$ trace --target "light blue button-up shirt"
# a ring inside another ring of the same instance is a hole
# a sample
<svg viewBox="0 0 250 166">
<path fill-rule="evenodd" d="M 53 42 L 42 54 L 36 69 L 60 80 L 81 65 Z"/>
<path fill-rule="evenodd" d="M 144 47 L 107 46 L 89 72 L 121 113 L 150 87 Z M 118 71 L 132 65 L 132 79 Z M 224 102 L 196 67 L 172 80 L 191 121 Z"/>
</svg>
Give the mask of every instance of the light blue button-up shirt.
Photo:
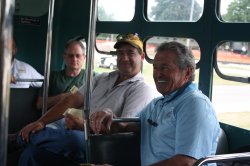
<svg viewBox="0 0 250 166">
<path fill-rule="evenodd" d="M 217 145 L 220 128 L 214 110 L 210 101 L 202 92 L 198 90 L 195 84 L 189 84 L 184 90 L 184 91 L 176 96 L 177 91 L 163 97 L 160 97 L 152 101 L 139 115 L 141 122 L 141 165 L 146 166 L 172 157 L 177 154 L 182 154 L 198 159 L 206 156 L 215 154 Z M 150 120 L 151 123 L 147 122 Z"/>
</svg>

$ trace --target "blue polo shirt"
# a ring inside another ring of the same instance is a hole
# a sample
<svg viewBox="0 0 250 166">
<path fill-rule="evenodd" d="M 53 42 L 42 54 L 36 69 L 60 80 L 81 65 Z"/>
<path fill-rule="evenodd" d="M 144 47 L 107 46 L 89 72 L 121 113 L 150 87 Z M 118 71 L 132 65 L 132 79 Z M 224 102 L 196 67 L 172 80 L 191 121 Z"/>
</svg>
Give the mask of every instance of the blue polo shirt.
<svg viewBox="0 0 250 166">
<path fill-rule="evenodd" d="M 200 91 L 197 88 L 195 84 L 189 84 L 181 93 L 176 96 L 177 90 L 169 95 L 155 99 L 139 114 L 141 121 L 141 165 L 146 166 L 172 157 L 177 154 L 187 155 L 196 159 L 199 159 L 206 156 L 215 154 L 218 140 L 218 136 L 220 131 L 220 127 L 210 100 Z"/>
</svg>

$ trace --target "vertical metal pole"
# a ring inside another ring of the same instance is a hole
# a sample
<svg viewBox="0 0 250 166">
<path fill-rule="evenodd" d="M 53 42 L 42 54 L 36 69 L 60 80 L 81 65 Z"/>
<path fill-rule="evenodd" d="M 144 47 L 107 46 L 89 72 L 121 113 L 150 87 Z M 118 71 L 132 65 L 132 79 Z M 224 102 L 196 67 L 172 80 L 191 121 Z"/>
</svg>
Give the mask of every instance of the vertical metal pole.
<svg viewBox="0 0 250 166">
<path fill-rule="evenodd" d="M 96 28 L 97 8 L 97 0 L 91 0 L 90 3 L 90 15 L 88 39 L 87 47 L 86 74 L 86 85 L 85 83 L 86 89 L 84 96 L 84 115 L 85 121 L 84 125 L 85 127 L 85 131 L 86 149 L 86 156 L 87 162 L 90 162 L 90 151 L 89 133 L 89 121 L 90 103 L 92 90 L 93 70 L 94 49 L 96 38 Z"/>
<path fill-rule="evenodd" d="M 14 10 L 14 0 L 1 0 L 0 3 L 0 101 L 0 154 L 0 164 L 1 166 L 5 166 L 6 164 L 7 150 L 7 139 L 8 129 L 9 109 L 9 100 L 10 94 L 9 96 L 10 88 L 11 67 L 12 45 L 12 21 Z"/>
<path fill-rule="evenodd" d="M 45 80 L 44 78 L 43 89 L 43 103 L 42 114 L 46 114 L 45 113 L 47 110 L 47 103 L 49 82 L 50 70 L 51 55 L 52 41 L 52 34 L 54 11 L 54 0 L 50 0 L 49 6 L 48 19 L 47 37 L 46 44 L 46 52 L 45 61 L 44 74 Z"/>
</svg>

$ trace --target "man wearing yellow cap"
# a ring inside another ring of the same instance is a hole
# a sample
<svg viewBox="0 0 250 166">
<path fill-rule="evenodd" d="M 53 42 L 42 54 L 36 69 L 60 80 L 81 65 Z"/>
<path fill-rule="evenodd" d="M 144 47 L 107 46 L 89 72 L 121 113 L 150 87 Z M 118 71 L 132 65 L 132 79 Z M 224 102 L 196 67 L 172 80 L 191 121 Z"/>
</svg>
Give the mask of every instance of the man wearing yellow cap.
<svg viewBox="0 0 250 166">
<path fill-rule="evenodd" d="M 127 35 L 118 35 L 116 44 L 114 46 L 117 52 L 117 66 L 118 70 L 108 73 L 103 73 L 95 77 L 93 81 L 93 88 L 90 105 L 91 113 L 102 110 L 108 110 L 113 112 L 117 117 L 133 117 L 147 105 L 154 97 L 153 92 L 150 87 L 146 84 L 140 71 L 142 62 L 144 59 L 143 44 L 137 34 L 129 34 Z M 79 108 L 84 106 L 84 98 L 85 86 L 82 86 L 79 91 L 69 96 L 48 111 L 46 114 L 36 121 L 24 127 L 20 132 L 20 134 L 17 139 L 18 144 L 25 147 L 25 149 L 20 158 L 19 165 L 39 165 L 39 163 L 35 160 L 34 149 L 41 148 L 51 152 L 63 155 L 69 157 L 75 161 L 81 162 L 85 161 L 84 149 L 85 149 L 84 135 L 83 131 L 75 130 L 67 130 L 70 129 L 83 129 L 83 121 L 82 117 L 77 117 L 67 114 L 65 120 L 68 129 L 53 129 L 45 127 L 48 124 L 63 117 L 64 112 L 69 108 Z"/>
</svg>

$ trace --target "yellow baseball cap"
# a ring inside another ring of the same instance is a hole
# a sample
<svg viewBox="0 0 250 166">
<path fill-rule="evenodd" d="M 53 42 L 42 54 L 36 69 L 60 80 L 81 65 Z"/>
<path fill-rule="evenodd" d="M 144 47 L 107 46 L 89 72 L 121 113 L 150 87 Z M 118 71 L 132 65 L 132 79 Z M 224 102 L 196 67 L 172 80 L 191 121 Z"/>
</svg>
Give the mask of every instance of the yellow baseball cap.
<svg viewBox="0 0 250 166">
<path fill-rule="evenodd" d="M 127 43 L 139 49 L 143 52 L 143 43 L 136 32 L 135 34 L 130 33 L 130 34 L 123 35 L 119 35 L 116 37 L 117 41 L 114 46 L 115 49 L 119 48 L 122 43 Z"/>
</svg>

